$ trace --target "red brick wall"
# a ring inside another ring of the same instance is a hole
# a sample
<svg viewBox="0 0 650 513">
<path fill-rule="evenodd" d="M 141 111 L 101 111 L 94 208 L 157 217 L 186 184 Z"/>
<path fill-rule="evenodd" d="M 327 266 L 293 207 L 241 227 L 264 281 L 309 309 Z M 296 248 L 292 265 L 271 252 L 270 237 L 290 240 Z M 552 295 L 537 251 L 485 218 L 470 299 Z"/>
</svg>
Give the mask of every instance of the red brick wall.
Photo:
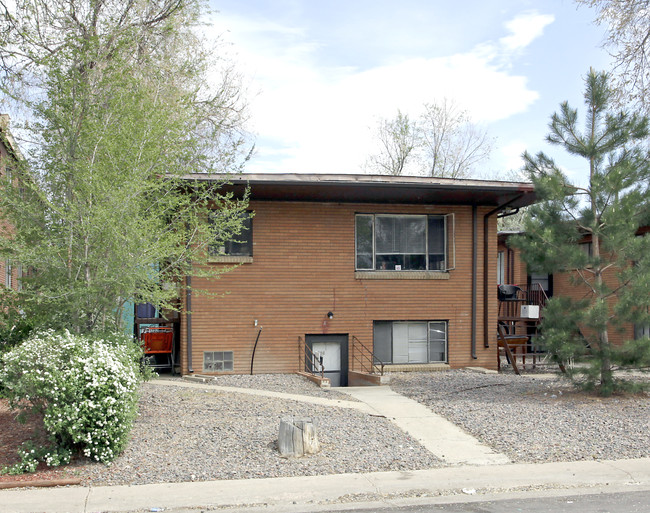
<svg viewBox="0 0 650 513">
<path fill-rule="evenodd" d="M 243 264 L 216 280 L 193 278 L 193 287 L 204 289 L 223 296 L 218 298 L 194 295 L 192 301 L 192 362 L 194 372 L 202 372 L 203 351 L 234 351 L 235 373 L 250 372 L 251 355 L 258 329 L 254 324 L 255 318 L 263 328 L 255 358 L 255 373 L 293 372 L 299 369 L 298 336 L 323 333 L 356 335 L 367 346 L 372 346 L 374 320 L 448 320 L 448 360 L 452 367 L 476 365 L 492 368 L 496 366 L 496 346 L 494 333 L 490 333 L 491 348 L 483 348 L 483 242 L 482 218 L 490 208 L 478 208 L 478 249 L 477 360 L 471 358 L 471 311 L 472 227 L 471 207 L 271 202 L 252 202 L 254 245 L 253 263 Z M 456 234 L 456 269 L 450 271 L 448 280 L 377 279 L 355 279 L 355 213 L 455 214 Z M 496 220 L 493 216 L 490 220 L 489 291 L 496 290 Z M 183 372 L 187 372 L 186 344 L 187 338 L 186 319 L 183 315 L 181 359 Z M 489 297 L 491 325 L 496 325 L 496 293 Z M 325 318 L 329 311 L 335 312 L 332 321 Z"/>
<path fill-rule="evenodd" d="M 510 284 L 521 285 L 527 285 L 528 276 L 527 273 L 527 267 L 521 256 L 521 251 L 519 248 L 509 247 L 507 243 L 508 239 L 502 236 L 503 237 L 499 237 L 497 252 L 503 252 L 505 260 L 505 282 Z"/>
<path fill-rule="evenodd" d="M 6 171 L 6 167 L 7 163 L 10 158 L 1 138 L 0 139 L 0 179 L 4 179 Z M 6 278 L 5 259 L 0 257 L 0 286 L 4 287 L 6 283 Z M 12 288 L 16 289 L 17 287 L 18 272 L 17 265 L 12 265 Z M 6 224 L 0 224 L 0 232 L 5 233 L 8 228 Z"/>
<path fill-rule="evenodd" d="M 583 283 L 572 281 L 572 273 L 554 273 L 554 296 L 563 296 L 578 300 L 590 296 L 589 287 Z M 609 340 L 614 344 L 619 345 L 626 341 L 634 338 L 634 326 L 630 323 L 625 323 L 621 332 L 616 328 L 612 327 L 608 331 Z M 605 272 L 603 277 L 605 284 L 610 287 L 615 287 L 617 284 L 616 271 L 611 268 Z M 615 303 L 616 299 L 613 296 L 608 302 L 610 309 Z"/>
</svg>

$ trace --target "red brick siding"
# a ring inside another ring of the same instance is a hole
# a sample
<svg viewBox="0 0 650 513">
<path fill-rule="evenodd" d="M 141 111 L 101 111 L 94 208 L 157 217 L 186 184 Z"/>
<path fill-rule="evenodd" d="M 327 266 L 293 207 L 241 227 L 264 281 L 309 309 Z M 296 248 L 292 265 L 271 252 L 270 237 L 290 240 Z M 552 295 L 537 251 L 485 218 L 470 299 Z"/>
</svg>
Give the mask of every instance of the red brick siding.
<svg viewBox="0 0 650 513">
<path fill-rule="evenodd" d="M 575 300 L 578 300 L 589 296 L 590 292 L 586 284 L 578 282 L 573 284 L 570 273 L 555 273 L 553 285 L 554 287 L 554 296 L 560 296 L 569 297 Z M 630 323 L 625 323 L 622 327 L 622 332 L 617 328 L 612 327 L 608 331 L 609 341 L 615 345 L 619 345 L 626 341 L 634 338 L 634 325 Z M 605 284 L 610 287 L 617 286 L 616 270 L 610 269 L 605 272 L 603 278 Z M 615 304 L 616 298 L 612 297 L 608 302 L 610 309 Z"/>
<path fill-rule="evenodd" d="M 255 318 L 263 328 L 255 358 L 256 373 L 291 372 L 298 370 L 298 336 L 323 333 L 356 335 L 365 345 L 372 346 L 373 320 L 449 320 L 449 362 L 452 367 L 475 365 L 494 368 L 496 363 L 494 334 L 490 333 L 490 349 L 483 348 L 482 316 L 483 312 L 483 252 L 482 229 L 478 230 L 478 249 L 477 360 L 471 359 L 471 310 L 472 228 L 471 207 L 270 202 L 252 202 L 251 207 L 256 213 L 253 221 L 254 255 L 253 264 L 244 264 L 214 280 L 193 278 L 193 287 L 224 295 L 218 298 L 195 295 L 192 300 L 192 362 L 194 372 L 202 372 L 203 351 L 234 351 L 235 373 L 249 373 L 252 351 L 258 329 L 254 324 Z M 385 280 L 355 279 L 355 213 L 456 214 L 456 269 L 451 271 L 449 280 Z M 496 219 L 490 218 L 490 235 L 489 290 L 496 290 Z M 182 326 L 182 369 L 187 372 L 186 344 L 187 334 L 185 317 Z M 490 325 L 496 325 L 496 295 L 490 295 Z M 483 216 L 490 208 L 479 208 L 479 228 Z M 335 312 L 332 321 L 325 318 L 329 311 Z"/>
<path fill-rule="evenodd" d="M 4 179 L 6 171 L 6 167 L 7 163 L 10 158 L 2 139 L 0 139 L 0 179 Z M 4 287 L 6 284 L 6 278 L 5 259 L 0 257 L 0 286 Z M 17 289 L 18 270 L 17 265 L 14 264 L 12 268 L 12 288 Z M 0 225 L 0 233 L 11 233 L 11 227 L 4 223 Z"/>
</svg>

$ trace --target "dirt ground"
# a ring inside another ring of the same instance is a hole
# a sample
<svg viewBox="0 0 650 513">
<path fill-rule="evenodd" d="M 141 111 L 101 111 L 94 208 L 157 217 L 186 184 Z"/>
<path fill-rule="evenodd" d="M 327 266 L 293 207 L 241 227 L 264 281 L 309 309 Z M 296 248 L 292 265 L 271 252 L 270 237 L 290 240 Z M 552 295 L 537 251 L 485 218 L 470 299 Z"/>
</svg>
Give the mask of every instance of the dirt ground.
<svg viewBox="0 0 650 513">
<path fill-rule="evenodd" d="M 24 424 L 19 423 L 16 417 L 18 412 L 10 410 L 7 399 L 0 399 L 0 469 L 6 466 L 10 466 L 20 461 L 17 451 L 23 443 L 29 440 L 45 442 L 46 438 L 41 428 L 41 419 L 36 417 L 28 418 Z M 66 468 L 51 468 L 41 463 L 36 473 L 16 475 L 0 474 L 0 484 L 15 481 L 23 482 L 28 481 L 68 479 L 75 477 L 73 470 Z"/>
</svg>

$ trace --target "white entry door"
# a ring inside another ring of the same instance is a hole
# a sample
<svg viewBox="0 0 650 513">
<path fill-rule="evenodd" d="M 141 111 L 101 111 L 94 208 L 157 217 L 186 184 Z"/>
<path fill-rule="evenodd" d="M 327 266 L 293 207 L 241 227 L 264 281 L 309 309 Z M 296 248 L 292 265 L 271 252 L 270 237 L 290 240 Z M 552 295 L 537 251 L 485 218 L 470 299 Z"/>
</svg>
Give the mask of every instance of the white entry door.
<svg viewBox="0 0 650 513">
<path fill-rule="evenodd" d="M 322 360 L 323 366 L 325 371 L 324 376 L 330 378 L 331 387 L 346 386 L 347 382 L 347 335 L 307 335 L 307 342 L 311 348 L 315 359 Z M 312 371 L 319 372 L 321 368 L 313 361 Z"/>
<path fill-rule="evenodd" d="M 341 351 L 340 344 L 333 342 L 315 342 L 313 346 L 312 350 L 316 358 L 322 358 L 322 363 L 325 369 L 329 371 L 340 371 L 340 365 L 341 359 L 340 360 Z"/>
</svg>

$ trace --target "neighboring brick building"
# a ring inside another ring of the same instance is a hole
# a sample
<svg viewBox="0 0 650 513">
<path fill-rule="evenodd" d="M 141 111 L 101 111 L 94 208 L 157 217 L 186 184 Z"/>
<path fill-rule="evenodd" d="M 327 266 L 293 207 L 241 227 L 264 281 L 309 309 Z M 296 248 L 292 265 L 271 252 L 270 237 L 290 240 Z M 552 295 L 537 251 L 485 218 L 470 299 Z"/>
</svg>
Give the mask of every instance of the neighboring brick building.
<svg viewBox="0 0 650 513">
<path fill-rule="evenodd" d="M 508 245 L 508 237 L 520 232 L 498 232 L 498 256 L 497 273 L 499 282 L 527 287 L 532 283 L 540 283 L 549 297 L 554 296 L 571 297 L 574 301 L 591 296 L 590 288 L 581 280 L 570 271 L 566 272 L 558 272 L 551 275 L 539 273 L 529 273 L 526 264 L 521 257 L 521 250 Z M 609 340 L 614 344 L 621 345 L 624 341 L 649 335 L 649 326 L 636 326 L 630 323 L 626 323 L 619 329 L 609 329 Z M 605 284 L 613 289 L 616 285 L 618 268 L 613 267 L 606 270 L 603 276 Z M 584 251 L 589 252 L 591 243 L 590 235 L 579 242 Z M 650 227 L 644 226 L 636 233 L 640 236 L 650 232 Z M 608 300 L 611 307 L 617 299 L 613 297 Z"/>
<path fill-rule="evenodd" d="M 250 229 L 234 243 L 220 249 L 224 256 L 214 256 L 210 265 L 222 266 L 240 264 L 217 280 L 190 278 L 191 287 L 224 295 L 218 298 L 193 294 L 184 298 L 191 314 L 182 316 L 180 354 L 181 373 L 250 372 L 255 342 L 254 373 L 293 372 L 304 369 L 298 345 L 303 342 L 325 357 L 326 368 L 342 371 L 335 379 L 345 385 L 347 372 L 358 367 L 353 355 L 359 342 L 373 350 L 378 358 L 396 368 L 456 367 L 475 366 L 496 368 L 496 266 L 497 244 L 496 215 L 505 207 L 520 207 L 533 203 L 535 196 L 532 184 L 431 178 L 354 175 L 298 175 L 245 174 L 233 177 L 227 189 L 241 195 L 246 185 L 250 185 Z M 198 175 L 188 178 L 209 179 Z"/>
<path fill-rule="evenodd" d="M 5 114 L 0 114 L 0 180 L 6 181 L 15 179 L 12 173 L 16 161 L 23 158 L 9 130 L 9 116 Z M 0 286 L 16 289 L 20 287 L 19 277 L 23 274 L 20 266 L 8 259 L 0 258 Z M 7 230 L 7 226 L 3 224 L 0 228 L 3 231 Z"/>
</svg>

